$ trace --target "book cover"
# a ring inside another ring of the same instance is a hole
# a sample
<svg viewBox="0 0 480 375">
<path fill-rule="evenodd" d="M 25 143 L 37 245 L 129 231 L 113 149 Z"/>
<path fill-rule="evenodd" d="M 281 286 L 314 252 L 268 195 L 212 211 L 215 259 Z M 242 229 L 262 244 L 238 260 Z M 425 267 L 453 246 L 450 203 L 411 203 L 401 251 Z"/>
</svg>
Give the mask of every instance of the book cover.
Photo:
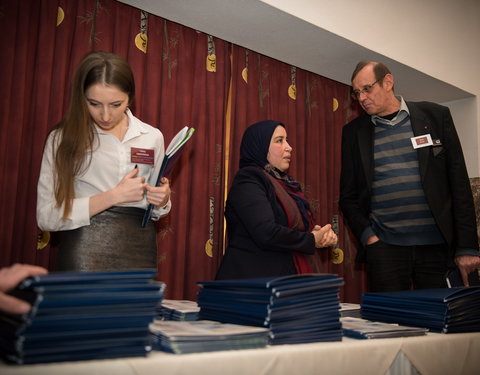
<svg viewBox="0 0 480 375">
<path fill-rule="evenodd" d="M 169 144 L 165 152 L 165 155 L 162 162 L 156 182 L 156 186 L 160 186 L 162 178 L 169 176 L 180 154 L 188 140 L 190 139 L 193 134 L 195 130 L 194 128 L 189 128 L 186 126 L 176 134 Z M 154 206 L 151 204 L 149 204 L 142 220 L 141 225 L 143 229 L 147 224 L 151 217 L 152 211 Z"/>
</svg>

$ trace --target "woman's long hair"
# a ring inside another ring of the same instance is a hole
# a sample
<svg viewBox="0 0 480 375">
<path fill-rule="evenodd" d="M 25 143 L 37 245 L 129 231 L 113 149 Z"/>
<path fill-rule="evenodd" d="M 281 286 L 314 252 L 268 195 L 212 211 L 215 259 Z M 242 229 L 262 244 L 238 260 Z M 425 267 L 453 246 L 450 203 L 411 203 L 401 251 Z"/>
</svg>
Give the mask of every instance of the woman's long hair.
<svg viewBox="0 0 480 375">
<path fill-rule="evenodd" d="M 85 95 L 86 89 L 95 84 L 102 83 L 114 86 L 129 95 L 129 104 L 132 104 L 135 94 L 135 85 L 132 71 L 127 61 L 116 54 L 98 51 L 94 51 L 86 55 L 78 67 L 74 75 L 70 101 L 65 117 L 55 127 L 53 145 L 58 144 L 58 148 L 53 147 L 55 168 L 55 196 L 57 208 L 64 206 L 63 219 L 67 219 L 71 212 L 75 195 L 74 186 L 74 180 L 90 163 L 90 155 L 94 148 L 95 136 L 94 129 L 87 105 Z"/>
</svg>

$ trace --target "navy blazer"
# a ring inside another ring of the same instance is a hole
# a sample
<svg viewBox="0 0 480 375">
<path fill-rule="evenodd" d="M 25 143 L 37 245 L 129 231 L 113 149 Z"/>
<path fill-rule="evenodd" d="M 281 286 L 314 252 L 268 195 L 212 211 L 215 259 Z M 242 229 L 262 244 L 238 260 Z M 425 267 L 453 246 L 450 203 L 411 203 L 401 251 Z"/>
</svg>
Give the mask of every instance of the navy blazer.
<svg viewBox="0 0 480 375">
<path fill-rule="evenodd" d="M 296 273 L 292 253 L 296 251 L 312 255 L 315 251 L 315 240 L 313 234 L 292 229 L 287 226 L 287 217 L 285 212 L 276 197 L 274 187 L 262 170 L 257 167 L 246 167 L 239 170 L 234 179 L 227 198 L 225 213 L 227 228 L 228 245 L 217 274 L 216 279 L 231 279 L 289 275 Z"/>
<path fill-rule="evenodd" d="M 430 134 L 434 142 L 439 141 L 439 145 L 417 148 L 421 180 L 426 199 L 438 227 L 449 247 L 452 259 L 456 249 L 467 249 L 478 250 L 478 244 L 475 212 L 470 183 L 466 168 L 463 154 L 450 112 L 447 107 L 428 102 L 407 102 L 414 136 Z M 359 239 L 364 231 L 370 224 L 369 220 L 373 174 L 374 169 L 373 150 L 374 127 L 370 115 L 364 114 L 344 126 L 342 136 L 342 161 L 340 191 L 340 207 L 354 235 Z"/>
</svg>

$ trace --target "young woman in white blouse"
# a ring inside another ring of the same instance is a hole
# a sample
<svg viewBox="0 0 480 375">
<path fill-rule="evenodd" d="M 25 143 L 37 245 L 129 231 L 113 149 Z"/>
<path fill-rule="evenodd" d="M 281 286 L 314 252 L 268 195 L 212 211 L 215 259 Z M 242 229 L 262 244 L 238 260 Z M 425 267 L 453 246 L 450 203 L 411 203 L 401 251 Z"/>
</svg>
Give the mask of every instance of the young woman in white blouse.
<svg viewBox="0 0 480 375">
<path fill-rule="evenodd" d="M 137 119 L 129 109 L 135 95 L 135 85 L 132 71 L 127 61 L 115 54 L 104 52 L 92 52 L 86 55 L 75 72 L 70 104 L 64 119 L 49 134 L 44 151 L 37 193 L 37 223 L 41 230 L 60 232 L 60 242 L 56 270 L 75 271 L 107 270 L 141 268 L 156 268 L 156 232 L 152 220 L 145 228 L 141 227 L 143 214 L 149 203 L 154 205 L 152 219 L 157 220 L 168 213 L 171 207 L 169 181 L 164 177 L 161 186 L 154 186 L 164 154 L 164 138 L 159 130 Z"/>
</svg>

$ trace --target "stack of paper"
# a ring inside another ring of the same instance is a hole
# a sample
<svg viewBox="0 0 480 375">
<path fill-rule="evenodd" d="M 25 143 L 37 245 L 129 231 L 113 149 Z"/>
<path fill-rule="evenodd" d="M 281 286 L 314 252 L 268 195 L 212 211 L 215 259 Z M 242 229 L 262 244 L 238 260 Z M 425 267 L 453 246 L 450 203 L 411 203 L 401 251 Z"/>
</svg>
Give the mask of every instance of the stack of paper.
<svg viewBox="0 0 480 375">
<path fill-rule="evenodd" d="M 331 274 L 309 274 L 272 278 L 211 281 L 198 283 L 201 287 L 198 296 L 198 304 L 200 308 L 199 319 L 213 320 L 223 322 L 246 325 L 265 327 L 270 329 L 270 344 L 287 344 L 326 341 L 340 341 L 342 334 L 339 309 L 339 286 L 343 285 L 343 279 Z"/>
<path fill-rule="evenodd" d="M 140 271 L 69 273 L 54 273 L 24 280 L 12 294 L 30 302 L 33 306 L 31 312 L 22 316 L 0 315 L 0 352 L 7 361 L 19 364 L 66 361 L 146 355 L 150 346 L 148 326 L 156 317 L 156 307 L 161 301 L 165 287 L 164 283 L 152 281 L 157 271 L 151 270 Z"/>
<path fill-rule="evenodd" d="M 340 303 L 340 313 L 341 317 L 350 317 L 361 318 L 361 306 L 360 304 L 346 303 Z"/>
<path fill-rule="evenodd" d="M 193 321 L 198 320 L 198 314 L 200 309 L 197 303 L 193 301 L 187 300 L 177 300 L 163 299 L 162 302 L 157 309 L 160 318 L 164 320 L 187 321 Z"/>
<path fill-rule="evenodd" d="M 428 330 L 424 328 L 412 327 L 389 323 L 375 322 L 359 318 L 351 317 L 342 317 L 341 320 L 344 335 L 352 338 L 365 339 L 386 338 L 395 337 L 416 336 L 425 335 Z"/>
<path fill-rule="evenodd" d="M 480 287 L 464 287 L 462 288 L 449 288 L 414 290 L 394 292 L 388 292 L 366 293 L 362 298 L 361 310 L 363 319 L 427 328 L 432 331 L 436 332 L 451 333 L 480 331 Z"/>
<path fill-rule="evenodd" d="M 151 347 L 155 350 L 159 350 L 177 354 L 216 351 L 223 350 L 231 350 L 261 348 L 266 346 L 268 341 L 268 328 L 253 327 L 202 320 L 196 321 L 169 321 L 157 320 L 149 326 L 154 338 Z"/>
</svg>

